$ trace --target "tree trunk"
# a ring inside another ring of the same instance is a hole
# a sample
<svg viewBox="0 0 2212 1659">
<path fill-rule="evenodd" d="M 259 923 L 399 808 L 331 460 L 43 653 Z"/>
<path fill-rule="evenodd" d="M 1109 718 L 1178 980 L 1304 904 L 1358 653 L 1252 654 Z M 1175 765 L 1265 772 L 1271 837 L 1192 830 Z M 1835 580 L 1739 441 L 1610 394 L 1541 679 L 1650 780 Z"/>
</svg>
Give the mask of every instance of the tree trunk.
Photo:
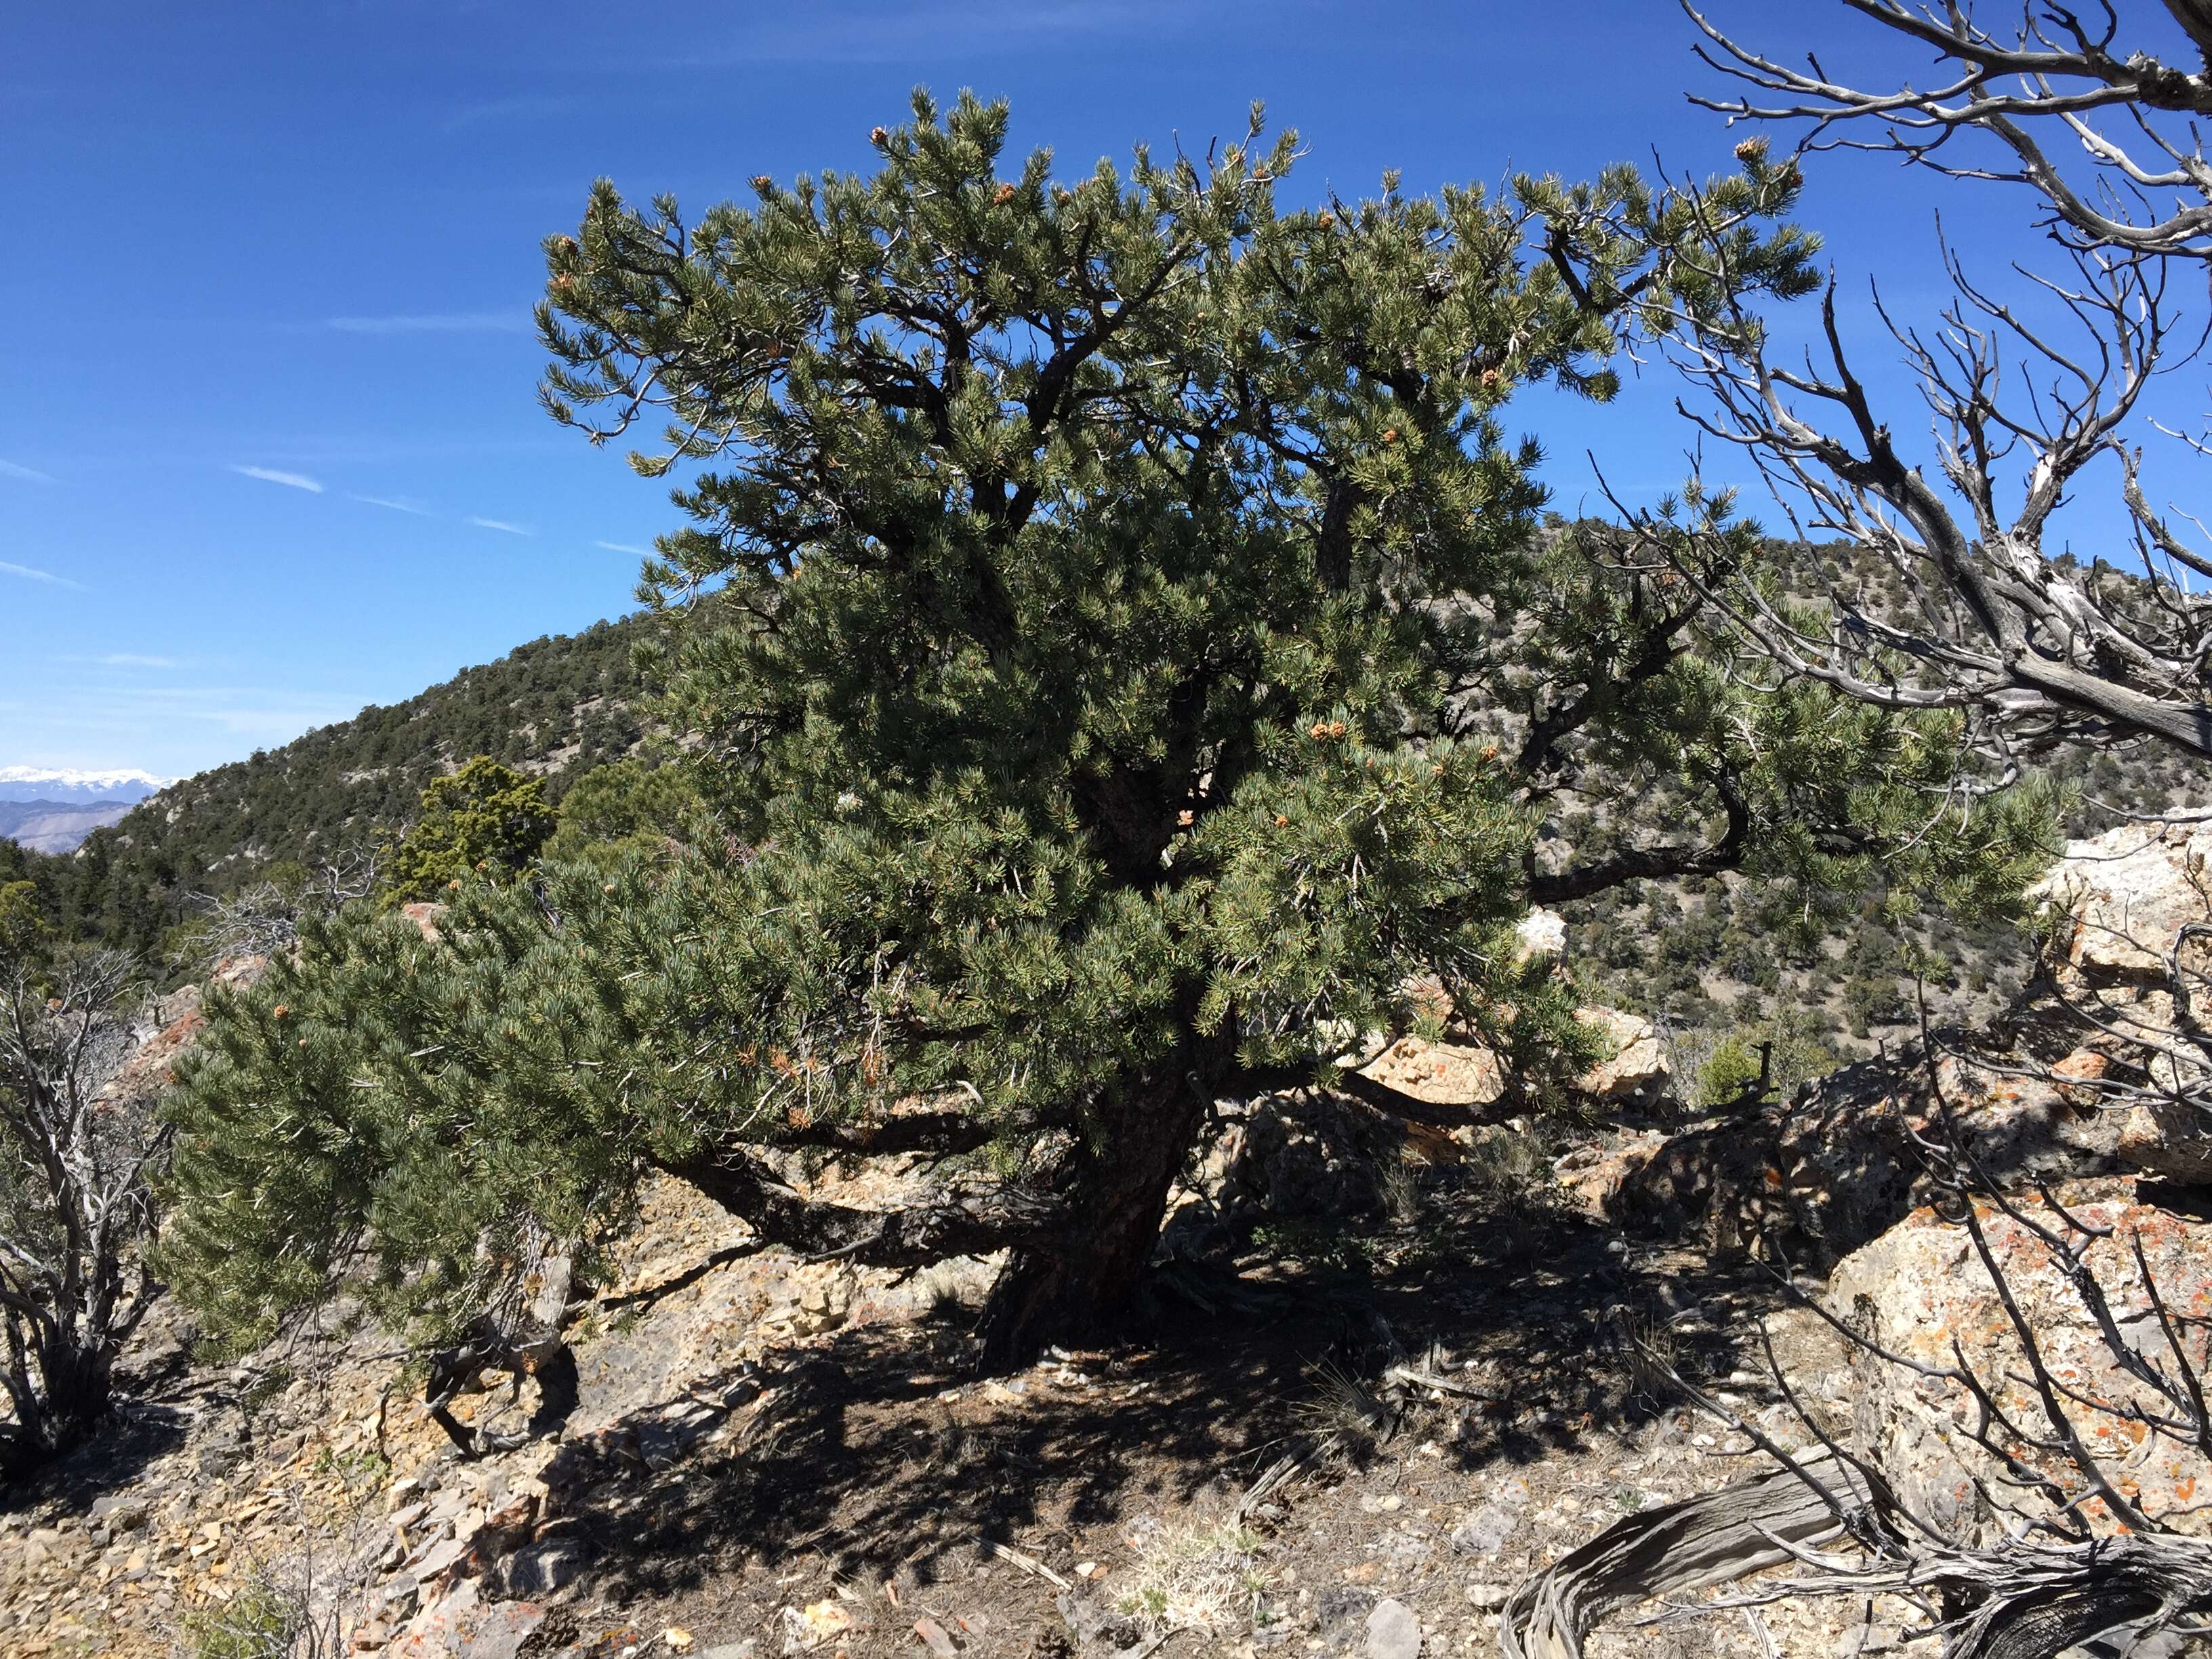
<svg viewBox="0 0 2212 1659">
<path fill-rule="evenodd" d="M 989 1296 L 980 1328 L 981 1367 L 988 1374 L 1027 1365 L 1048 1343 L 1083 1340 L 1113 1326 L 1124 1314 L 1159 1235 L 1166 1200 L 1234 1048 L 1226 1040 L 1194 1037 L 1187 1040 L 1171 1062 L 1131 1088 L 1106 1120 L 1064 1184 L 1060 1220 L 1013 1249 Z"/>
<path fill-rule="evenodd" d="M 113 1354 L 102 1347 L 77 1346 L 64 1332 L 27 1339 L 11 1370 L 7 1395 L 12 1397 L 18 1421 L 0 1431 L 0 1475 L 12 1480 L 27 1474 L 86 1439 L 109 1408 L 113 1389 Z"/>
</svg>

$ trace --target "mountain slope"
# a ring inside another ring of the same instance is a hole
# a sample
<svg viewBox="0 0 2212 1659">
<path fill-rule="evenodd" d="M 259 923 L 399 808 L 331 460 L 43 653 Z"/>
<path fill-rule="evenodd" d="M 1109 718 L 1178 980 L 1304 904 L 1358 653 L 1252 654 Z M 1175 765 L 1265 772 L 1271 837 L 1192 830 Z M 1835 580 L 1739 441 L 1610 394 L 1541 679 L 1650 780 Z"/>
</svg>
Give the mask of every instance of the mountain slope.
<svg viewBox="0 0 2212 1659">
<path fill-rule="evenodd" d="M 46 799 L 0 799 L 0 836 L 34 852 L 55 854 L 73 851 L 94 830 L 116 823 L 132 810 L 133 801 L 117 799 L 72 803 Z"/>
<path fill-rule="evenodd" d="M 541 638 L 393 706 L 368 708 L 351 720 L 315 730 L 285 745 L 174 783 L 90 836 L 54 880 L 66 925 L 134 948 L 148 949 L 185 914 L 191 894 L 231 890 L 256 879 L 280 860 L 309 863 L 345 850 L 368 848 L 410 817 L 423 787 L 439 774 L 479 753 L 544 775 L 556 799 L 575 774 L 627 753 L 643 738 L 643 720 L 635 708 L 643 688 L 631 659 L 647 623 L 641 617 L 600 623 L 576 635 Z"/>
<path fill-rule="evenodd" d="M 0 838 L 0 881 L 32 878 L 48 915 L 69 932 L 151 952 L 201 892 L 226 892 L 254 881 L 281 860 L 305 863 L 374 844 L 410 819 L 423 787 L 440 772 L 482 752 L 544 775 L 556 799 L 580 772 L 627 753 L 643 736 L 632 652 L 650 623 L 638 616 L 568 637 L 542 639 L 390 708 L 374 708 L 283 747 L 174 784 L 88 838 L 72 857 L 45 859 Z M 1932 987 L 1939 1018 L 1984 1018 L 2011 994 L 2030 960 L 2025 937 L 2002 921 L 1966 926 L 1935 915 L 1899 926 L 1870 903 L 1814 947 L 1790 945 L 1774 894 L 1738 877 L 1614 891 L 1565 908 L 1571 950 L 1591 998 L 1652 1018 L 1675 1048 L 1679 1067 L 1692 1075 L 1723 1033 L 1779 1040 L 1807 1065 L 1857 1054 L 1911 1030 L 1911 961 L 1916 948 L 1948 960 L 1949 981 Z M 2096 833 L 2119 821 L 2102 803 L 2142 814 L 2207 805 L 2205 778 L 2179 755 L 2139 744 L 2118 752 L 2061 751 L 2038 769 L 2081 792 L 2064 829 L 2075 837 Z M 1784 547 L 1805 598 L 1835 586 L 1875 612 L 1905 602 L 1892 572 L 1856 562 L 1846 548 Z M 1571 813 L 1559 823 L 1559 856 L 1593 856 L 1615 843 L 1620 828 Z M 1696 812 L 1692 802 L 1654 801 L 1651 821 Z"/>
</svg>

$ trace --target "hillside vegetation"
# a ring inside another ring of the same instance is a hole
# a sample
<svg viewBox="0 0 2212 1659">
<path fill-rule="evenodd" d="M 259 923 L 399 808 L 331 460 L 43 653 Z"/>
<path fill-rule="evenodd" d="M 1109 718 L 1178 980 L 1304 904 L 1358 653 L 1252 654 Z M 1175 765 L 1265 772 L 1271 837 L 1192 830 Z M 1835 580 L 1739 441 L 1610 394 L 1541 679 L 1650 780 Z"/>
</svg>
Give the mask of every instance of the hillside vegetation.
<svg viewBox="0 0 2212 1659">
<path fill-rule="evenodd" d="M 1613 890 L 1569 909 L 1571 956 L 1605 1000 L 1651 1018 L 1676 1045 L 1678 1069 L 1692 1076 L 1720 1035 L 1732 1030 L 1772 1036 L 1802 1054 L 1801 1072 L 1862 1056 L 1917 1030 L 1911 990 L 1916 969 L 1926 975 L 1938 1019 L 1972 1024 L 1991 1018 L 2017 993 L 2033 956 L 2021 927 L 2001 919 L 1961 922 L 1936 908 L 1895 915 L 1875 891 L 1817 939 L 1794 924 L 1790 894 L 1730 874 Z M 2061 746 L 2024 766 L 2022 781 L 2051 790 L 2065 837 L 2093 837 L 2134 817 L 2202 811 L 2212 800 L 2203 769 L 2170 746 L 2141 738 L 2100 750 Z M 1903 581 L 1892 567 L 1853 544 L 1775 544 L 1771 548 L 1799 603 L 1846 606 L 1887 622 L 1906 618 L 1911 608 Z M 1570 827 L 1565 841 L 1577 857 L 1611 851 L 1620 837 L 1618 828 L 1595 815 Z M 2100 571 L 2114 586 L 2148 590 L 2106 568 Z"/>
<path fill-rule="evenodd" d="M 643 632 L 641 618 L 599 623 L 575 635 L 543 637 L 391 707 L 369 707 L 351 720 L 314 730 L 289 744 L 185 780 L 137 806 L 110 828 L 95 831 L 71 859 L 43 860 L 15 854 L 65 929 L 145 952 L 190 913 L 193 895 L 234 892 L 285 860 L 303 864 L 371 845 L 406 824 L 429 781 L 480 753 L 546 778 L 546 794 L 556 801 L 578 775 L 632 750 L 645 730 L 635 707 L 642 687 L 631 655 Z"/>
</svg>

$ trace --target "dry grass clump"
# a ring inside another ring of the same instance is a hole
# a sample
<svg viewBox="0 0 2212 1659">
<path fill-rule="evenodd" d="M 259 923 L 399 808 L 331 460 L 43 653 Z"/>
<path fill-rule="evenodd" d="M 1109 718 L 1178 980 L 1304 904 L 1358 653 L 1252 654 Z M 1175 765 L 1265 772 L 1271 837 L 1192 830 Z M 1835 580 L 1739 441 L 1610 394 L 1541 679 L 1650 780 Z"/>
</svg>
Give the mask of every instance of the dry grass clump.
<svg viewBox="0 0 2212 1659">
<path fill-rule="evenodd" d="M 1395 1423 L 1392 1408 L 1355 1375 L 1325 1359 L 1311 1366 L 1307 1373 L 1315 1386 L 1312 1395 L 1297 1403 L 1292 1410 L 1305 1434 L 1328 1455 L 1361 1457 L 1389 1435 Z"/>
<path fill-rule="evenodd" d="M 1149 1640 L 1178 1630 L 1218 1634 L 1266 1622 L 1266 1594 L 1271 1577 L 1259 1559 L 1264 1542 L 1258 1534 L 1232 1522 L 1200 1522 L 1170 1527 L 1147 1517 L 1133 1528 L 1129 1538 L 1136 1554 L 1136 1565 L 1124 1577 L 1117 1601 L 1118 1610 L 1137 1620 Z"/>
</svg>

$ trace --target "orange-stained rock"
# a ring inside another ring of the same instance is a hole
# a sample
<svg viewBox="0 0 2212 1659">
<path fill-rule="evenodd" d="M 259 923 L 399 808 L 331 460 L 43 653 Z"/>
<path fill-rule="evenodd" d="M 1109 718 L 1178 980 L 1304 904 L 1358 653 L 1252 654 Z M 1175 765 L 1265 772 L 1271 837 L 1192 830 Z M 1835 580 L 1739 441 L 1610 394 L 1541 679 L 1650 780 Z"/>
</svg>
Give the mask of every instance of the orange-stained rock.
<svg viewBox="0 0 2212 1659">
<path fill-rule="evenodd" d="M 1924 1208 L 1840 1263 L 1829 1284 L 1829 1310 L 1891 1352 L 1932 1367 L 1954 1365 L 1954 1342 L 2014 1422 L 2031 1434 L 2046 1433 L 2018 1339 L 1966 1227 Z M 2142 1381 L 2128 1375 L 2048 1248 L 2028 1229 L 1986 1203 L 1976 1209 L 1985 1241 L 2051 1373 L 2072 1395 L 2065 1408 L 2117 1490 L 2135 1496 L 2147 1514 L 2200 1535 L 2212 1534 L 2212 1513 L 2187 1514 L 2204 1459 L 2192 1448 L 2149 1432 L 2124 1408 L 2130 1399 L 2152 1400 Z M 1993 1539 L 1999 1521 L 1973 1482 L 2005 1491 L 1994 1461 L 1966 1435 L 1976 1410 L 1966 1389 L 1861 1355 L 1856 1361 L 1858 1437 L 1908 1503 L 1962 1542 Z M 2087 1261 L 2100 1283 L 2124 1345 L 2170 1372 L 2175 1368 L 2133 1256 L 2136 1243 L 2167 1307 L 2195 1316 L 2212 1296 L 2212 1237 L 2175 1214 L 2130 1200 L 2130 1183 L 2114 1180 L 2082 1183 L 2059 1194 L 2081 1222 L 2110 1233 L 2089 1245 Z M 2081 1479 L 2054 1455 L 2037 1455 L 2038 1463 L 2071 1491 Z M 2183 1331 L 2191 1364 L 2203 1366 L 2205 1334 L 2201 1327 Z M 2023 1215 L 2062 1232 L 2057 1218 L 2032 1197 L 2019 1205 Z M 2109 1534 L 2117 1522 L 2100 1504 L 2088 1507 L 2094 1524 Z"/>
</svg>

